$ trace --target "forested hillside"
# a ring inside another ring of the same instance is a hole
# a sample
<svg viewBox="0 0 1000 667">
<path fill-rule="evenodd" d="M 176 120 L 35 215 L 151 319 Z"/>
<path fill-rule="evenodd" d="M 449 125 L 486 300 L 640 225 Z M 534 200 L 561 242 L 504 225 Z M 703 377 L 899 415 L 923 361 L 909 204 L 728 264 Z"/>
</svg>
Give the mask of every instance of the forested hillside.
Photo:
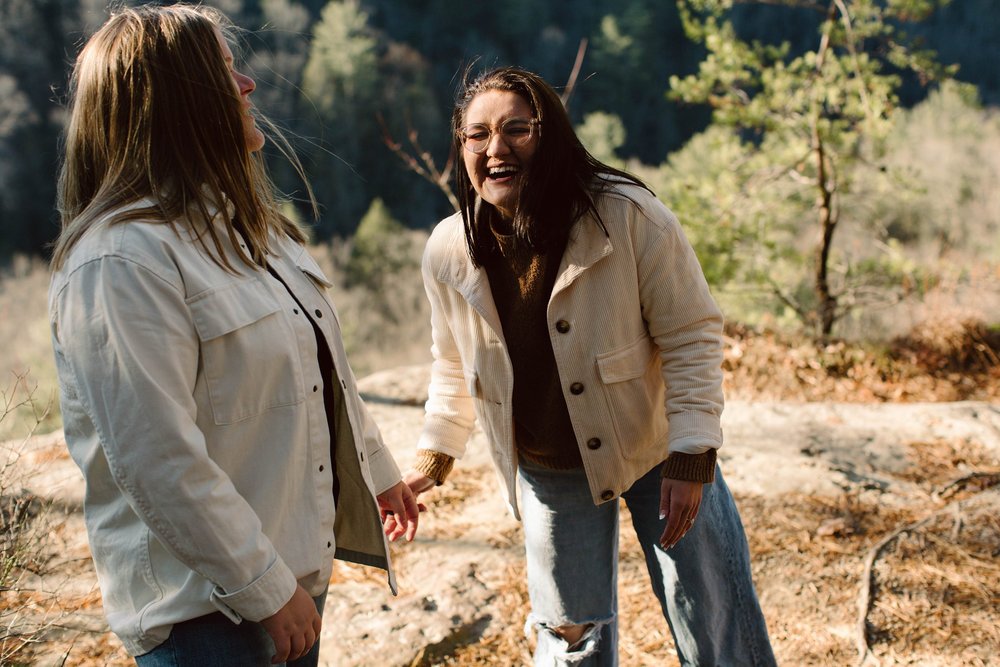
<svg viewBox="0 0 1000 667">
<path fill-rule="evenodd" d="M 433 0 L 212 0 L 244 30 L 246 67 L 257 79 L 256 104 L 284 130 L 303 160 L 321 206 L 314 222 L 296 176 L 271 148 L 276 179 L 291 201 L 288 211 L 312 226 L 315 240 L 349 239 L 367 213 L 415 229 L 427 229 L 452 208 L 443 192 L 414 171 L 386 143 L 419 158 L 421 150 L 440 168 L 448 162 L 448 115 L 456 86 L 466 68 L 515 63 L 536 71 L 562 88 L 581 59 L 568 105 L 582 138 L 600 158 L 639 173 L 681 217 L 715 288 L 751 289 L 753 309 L 761 292 L 769 298 L 768 312 L 825 334 L 852 309 L 871 305 L 858 295 L 874 286 L 891 300 L 941 284 L 946 276 L 920 256 L 977 266 L 1000 250 L 990 239 L 1000 224 L 990 209 L 997 173 L 990 142 L 1000 142 L 1000 127 L 991 108 L 1000 102 L 1000 7 L 995 0 L 850 0 L 846 2 L 695 0 L 512 0 L 500 4 Z M 54 206 L 59 134 L 63 120 L 68 68 L 84 39 L 106 16 L 105 0 L 0 0 L 0 268 L 16 253 L 43 254 L 58 230 Z M 820 152 L 831 156 L 837 184 L 818 180 L 794 150 L 817 150 L 788 120 L 801 117 L 795 90 L 806 91 L 825 133 Z M 827 43 L 841 72 L 824 72 L 819 81 L 807 70 Z M 825 249 L 819 270 L 812 264 L 814 238 L 839 223 L 842 231 Z M 839 217 L 815 222 L 816 197 L 827 197 Z M 769 92 L 767 82 L 800 67 L 787 89 Z M 720 99 L 746 106 L 743 116 L 719 108 Z M 827 284 L 808 274 L 834 271 Z M 940 86 L 950 76 L 970 86 Z M 963 150 L 983 151 L 978 164 Z M 728 73 L 712 70 L 729 57 Z M 850 106 L 855 95 L 869 107 Z M 936 167 L 956 162 L 945 174 Z"/>
<path fill-rule="evenodd" d="M 261 107 L 297 138 L 324 208 L 316 233 L 320 238 L 351 233 L 374 198 L 382 197 L 396 216 L 408 226 L 427 227 L 449 208 L 447 202 L 436 190 L 405 169 L 384 145 L 377 115 L 383 115 L 394 137 L 405 141 L 407 128 L 417 129 L 421 144 L 443 163 L 447 152 L 447 113 L 458 75 L 469 62 L 523 65 L 562 85 L 567 80 L 582 40 L 587 40 L 582 70 L 570 106 L 575 120 L 597 110 L 618 116 L 626 133 L 617 155 L 656 165 L 708 123 L 707 111 L 665 99 L 669 75 L 692 73 L 704 51 L 685 38 L 674 2 L 659 0 L 576 0 L 571 3 L 539 0 L 483 3 L 436 0 L 428 1 L 219 0 L 213 1 L 245 29 Z M 0 252 L 41 252 L 54 233 L 54 177 L 67 69 L 83 38 L 104 17 L 104 0 L 1 0 L 0 5 L 0 216 L 3 231 Z M 960 78 L 977 84 L 985 102 L 1000 101 L 1000 9 L 993 0 L 956 0 L 913 29 L 947 61 L 961 64 Z M 795 48 L 809 48 L 819 16 L 814 10 L 744 5 L 733 14 L 738 27 L 754 38 L 776 41 L 791 39 Z M 907 89 L 907 102 L 917 102 L 927 91 Z M 291 190 L 297 185 L 290 175 L 281 182 Z"/>
</svg>

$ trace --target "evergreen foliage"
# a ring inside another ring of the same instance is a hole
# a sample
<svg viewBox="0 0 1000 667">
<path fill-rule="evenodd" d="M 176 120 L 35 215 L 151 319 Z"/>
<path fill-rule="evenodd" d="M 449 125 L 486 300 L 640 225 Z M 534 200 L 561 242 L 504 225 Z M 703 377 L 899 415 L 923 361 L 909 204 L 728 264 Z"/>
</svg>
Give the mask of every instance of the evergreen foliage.
<svg viewBox="0 0 1000 667">
<path fill-rule="evenodd" d="M 776 44 L 742 40 L 728 15 L 734 0 L 682 0 L 678 3 L 688 36 L 704 43 L 709 53 L 695 75 L 671 78 L 672 96 L 685 102 L 711 105 L 714 124 L 731 129 L 744 146 L 742 166 L 755 165 L 738 183 L 757 201 L 772 204 L 762 215 L 753 207 L 739 207 L 731 219 L 738 235 L 753 238 L 756 251 L 751 259 L 766 269 L 759 277 L 814 333 L 827 337 L 856 301 L 854 293 L 871 285 L 852 281 L 836 258 L 835 234 L 843 215 L 842 198 L 851 188 L 855 167 L 870 156 L 880 156 L 896 110 L 902 79 L 898 71 L 908 71 L 925 81 L 941 79 L 954 71 L 938 64 L 933 53 L 906 42 L 898 24 L 923 18 L 948 0 L 900 0 L 886 4 L 873 0 L 837 0 L 811 6 L 822 15 L 811 47 L 793 55 L 790 42 Z M 783 221 L 778 202 L 769 202 L 772 193 L 779 191 L 794 213 Z M 796 241 L 804 236 L 816 239 L 804 247 Z M 811 277 L 800 276 L 800 267 L 808 267 Z M 799 5 L 798 0 L 785 0 L 782 5 Z"/>
<path fill-rule="evenodd" d="M 711 0 L 663 0 L 514 0 L 499 4 L 430 0 L 211 0 L 243 27 L 252 56 L 247 64 L 258 84 L 255 101 L 291 139 L 309 173 L 321 207 L 314 238 L 351 237 L 363 219 L 393 219 L 404 228 L 428 228 L 453 209 L 442 193 L 408 168 L 384 144 L 418 138 L 420 149 L 441 167 L 449 157 L 448 115 L 462 70 L 514 63 L 535 70 L 559 87 L 568 80 L 579 48 L 586 49 L 568 109 L 585 143 L 601 159 L 637 172 L 679 215 L 715 287 L 761 297 L 776 294 L 821 332 L 862 302 L 855 296 L 872 287 L 898 294 L 899 285 L 934 282 L 912 270 L 912 244 L 996 254 L 993 160 L 975 134 L 993 128 L 990 111 L 962 105 L 969 94 L 959 87 L 921 108 L 924 120 L 894 113 L 919 103 L 929 91 L 921 79 L 936 71 L 923 46 L 939 51 L 943 63 L 958 62 L 958 79 L 973 84 L 985 105 L 1000 102 L 1000 6 L 993 0 L 891 0 L 770 0 L 766 3 Z M 0 0 L 0 265 L 15 252 L 42 254 L 56 233 L 55 174 L 68 68 L 84 38 L 106 18 L 106 3 L 89 0 Z M 813 117 L 835 177 L 830 206 L 849 235 L 830 247 L 827 297 L 805 270 L 816 232 L 818 183 L 812 129 L 803 119 Z M 274 158 L 275 179 L 294 203 L 287 213 L 309 222 L 311 215 L 293 171 Z M 376 281 L 371 245 L 361 234 L 351 280 Z M 846 240 L 867 238 L 865 258 L 849 254 Z M 932 147 L 928 135 L 938 135 L 950 148 Z M 822 35 L 830 41 L 825 56 L 819 57 Z M 851 17 L 849 31 L 839 7 Z"/>
<path fill-rule="evenodd" d="M 374 294 L 384 294 L 383 288 L 390 288 L 389 283 L 404 270 L 413 268 L 412 242 L 404 226 L 394 219 L 383 201 L 376 197 L 363 217 L 353 237 L 351 251 L 345 269 L 345 279 L 346 287 L 364 286 Z"/>
</svg>

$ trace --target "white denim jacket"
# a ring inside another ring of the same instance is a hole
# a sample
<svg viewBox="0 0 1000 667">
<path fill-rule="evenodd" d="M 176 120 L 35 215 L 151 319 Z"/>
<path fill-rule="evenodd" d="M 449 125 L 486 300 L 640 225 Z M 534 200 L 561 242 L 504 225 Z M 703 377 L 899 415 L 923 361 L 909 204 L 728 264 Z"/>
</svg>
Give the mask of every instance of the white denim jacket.
<svg viewBox="0 0 1000 667">
<path fill-rule="evenodd" d="M 298 581 L 313 596 L 326 589 L 334 557 L 384 567 L 394 593 L 395 583 L 374 497 L 400 481 L 399 470 L 359 397 L 345 354 L 336 312 L 325 291 L 331 284 L 303 246 L 285 237 L 273 239 L 276 253 L 268 262 L 289 289 L 267 272 L 244 265 L 226 240 L 225 251 L 236 272 L 231 274 L 212 261 L 184 229 L 140 221 L 97 225 L 80 240 L 50 284 L 49 308 L 67 445 L 86 480 L 85 520 L 109 624 L 133 656 L 148 652 L 165 639 L 174 623 L 221 610 L 233 620 L 260 620 L 276 612 L 290 598 Z M 320 377 L 315 332 L 288 290 L 308 309 L 326 337 L 346 401 L 354 443 L 338 443 L 336 458 L 341 491 L 339 506 L 333 507 L 331 446 L 322 388 L 326 378 Z"/>
<path fill-rule="evenodd" d="M 722 315 L 711 296 L 699 263 L 674 214 L 647 191 L 629 183 L 615 182 L 594 198 L 608 234 L 589 213 L 573 226 L 547 308 L 549 334 L 568 410 L 595 505 L 614 499 L 672 452 L 699 454 L 722 445 Z M 517 460 L 513 439 L 512 369 L 485 269 L 474 267 L 467 252 L 462 216 L 457 213 L 438 224 L 427 243 L 422 264 L 423 278 L 432 309 L 432 371 L 424 428 L 417 447 L 461 458 L 476 417 L 485 431 L 506 502 L 515 517 L 519 517 L 515 487 Z"/>
</svg>

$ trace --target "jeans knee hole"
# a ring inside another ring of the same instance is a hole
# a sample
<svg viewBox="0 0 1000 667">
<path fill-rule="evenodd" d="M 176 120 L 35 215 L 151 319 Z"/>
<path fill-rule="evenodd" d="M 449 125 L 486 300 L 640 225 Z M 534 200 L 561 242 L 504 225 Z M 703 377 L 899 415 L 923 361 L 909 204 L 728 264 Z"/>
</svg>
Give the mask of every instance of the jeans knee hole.
<svg viewBox="0 0 1000 667">
<path fill-rule="evenodd" d="M 544 634 L 553 645 L 551 649 L 551 655 L 559 665 L 575 665 L 598 652 L 602 629 L 606 622 L 553 626 L 541 622 L 536 624 L 540 640 Z M 584 627 L 581 635 L 575 642 L 571 643 L 561 634 L 561 630 Z"/>
</svg>

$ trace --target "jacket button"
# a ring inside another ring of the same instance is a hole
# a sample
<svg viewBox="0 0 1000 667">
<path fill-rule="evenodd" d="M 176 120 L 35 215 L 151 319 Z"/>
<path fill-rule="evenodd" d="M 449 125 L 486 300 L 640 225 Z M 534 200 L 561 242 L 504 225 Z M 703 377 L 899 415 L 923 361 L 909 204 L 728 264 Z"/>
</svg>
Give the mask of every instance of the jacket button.
<svg viewBox="0 0 1000 667">
<path fill-rule="evenodd" d="M 579 382 L 573 382 L 570 387 L 570 392 L 575 395 L 583 394 L 584 390 L 584 385 Z"/>
<path fill-rule="evenodd" d="M 587 447 L 592 450 L 595 450 L 600 448 L 602 444 L 600 438 L 590 438 L 587 443 Z"/>
<path fill-rule="evenodd" d="M 560 333 L 566 334 L 571 328 L 569 322 L 562 319 L 556 322 L 556 330 Z"/>
<path fill-rule="evenodd" d="M 604 490 L 601 494 L 601 499 L 605 501 L 611 500 L 614 496 L 614 495 L 613 491 L 609 490 Z"/>
<path fill-rule="evenodd" d="M 321 310 L 317 309 L 315 309 L 314 312 L 317 318 L 322 318 L 323 315 L 322 314 Z"/>
</svg>

